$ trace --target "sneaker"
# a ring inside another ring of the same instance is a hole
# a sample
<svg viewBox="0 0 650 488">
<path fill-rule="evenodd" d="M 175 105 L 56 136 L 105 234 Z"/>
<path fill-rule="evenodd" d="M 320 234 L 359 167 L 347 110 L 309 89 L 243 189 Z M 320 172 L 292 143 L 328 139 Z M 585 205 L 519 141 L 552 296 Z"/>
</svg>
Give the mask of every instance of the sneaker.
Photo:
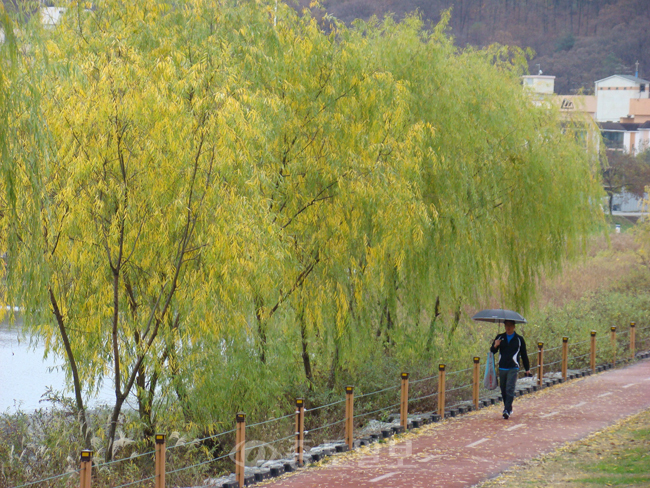
<svg viewBox="0 0 650 488">
<path fill-rule="evenodd" d="M 510 413 L 506 410 L 504 410 L 503 413 L 503 418 L 505 419 L 509 419 Z"/>
<path fill-rule="evenodd" d="M 511 409 L 508 413 L 508 414 L 510 418 L 513 414 L 513 412 Z"/>
</svg>

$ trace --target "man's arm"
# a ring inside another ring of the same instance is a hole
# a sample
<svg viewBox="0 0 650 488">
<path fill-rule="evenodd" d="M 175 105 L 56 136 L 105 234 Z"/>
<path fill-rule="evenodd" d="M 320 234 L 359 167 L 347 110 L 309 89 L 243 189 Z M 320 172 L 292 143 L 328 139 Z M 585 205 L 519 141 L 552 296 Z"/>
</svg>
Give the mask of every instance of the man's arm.
<svg viewBox="0 0 650 488">
<path fill-rule="evenodd" d="M 523 364 L 527 374 L 530 374 L 530 365 L 525 341 L 522 336 L 521 339 L 521 348 L 520 352 Z"/>
<path fill-rule="evenodd" d="M 490 351 L 494 354 L 496 354 L 500 347 L 501 339 L 500 340 L 501 335 L 499 334 L 498 334 L 493 342 L 492 347 L 491 345 Z"/>
</svg>

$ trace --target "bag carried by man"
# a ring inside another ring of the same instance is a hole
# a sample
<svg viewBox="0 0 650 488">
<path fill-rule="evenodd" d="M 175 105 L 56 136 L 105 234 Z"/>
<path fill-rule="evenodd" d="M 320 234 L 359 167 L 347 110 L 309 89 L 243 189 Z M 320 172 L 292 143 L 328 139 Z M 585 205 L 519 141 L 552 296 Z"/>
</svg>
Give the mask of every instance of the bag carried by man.
<svg viewBox="0 0 650 488">
<path fill-rule="evenodd" d="M 497 388 L 498 384 L 495 365 L 495 359 L 494 354 L 490 351 L 487 358 L 485 371 L 484 382 L 484 386 L 486 389 L 493 390 Z"/>
</svg>

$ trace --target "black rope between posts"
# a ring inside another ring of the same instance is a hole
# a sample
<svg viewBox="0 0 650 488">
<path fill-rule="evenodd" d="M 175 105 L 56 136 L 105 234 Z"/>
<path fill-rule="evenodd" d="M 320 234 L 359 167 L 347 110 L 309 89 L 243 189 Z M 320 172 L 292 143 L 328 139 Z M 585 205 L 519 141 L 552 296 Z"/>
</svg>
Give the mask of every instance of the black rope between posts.
<svg viewBox="0 0 650 488">
<path fill-rule="evenodd" d="M 212 435 L 204 438 L 193 440 L 189 442 L 181 444 L 177 444 L 173 446 L 166 447 L 166 450 L 169 451 L 178 447 L 182 447 L 190 445 L 196 444 L 203 441 L 208 440 L 222 436 L 232 433 L 236 432 L 236 428 L 231 430 Z"/>
<path fill-rule="evenodd" d="M 359 418 L 373 414 L 399 406 L 400 406 L 400 403 L 396 403 L 398 404 L 391 405 L 374 411 L 361 414 L 360 414 L 353 416 L 354 419 Z"/>
<path fill-rule="evenodd" d="M 363 398 L 387 391 L 396 389 L 401 387 L 401 385 L 396 385 L 398 386 L 388 387 L 384 389 L 368 393 L 361 395 L 355 396 L 355 400 L 362 398 Z"/>
<path fill-rule="evenodd" d="M 472 402 L 466 401 L 462 401 L 455 404 L 444 407 L 447 409 L 451 409 L 462 405 L 468 405 Z"/>
<path fill-rule="evenodd" d="M 297 434 L 292 434 L 290 435 L 280 439 L 257 445 L 251 445 L 251 446 L 244 449 L 244 451 L 247 451 L 262 447 L 264 447 L 270 445 L 290 439 L 294 439 L 295 441 L 296 435 Z"/>
<path fill-rule="evenodd" d="M 551 366 L 557 364 L 559 364 L 563 361 L 561 360 L 559 361 L 557 361 L 549 363 L 544 363 L 544 366 Z"/>
<path fill-rule="evenodd" d="M 412 385 L 423 381 L 430 380 L 434 378 L 438 378 L 440 374 L 436 374 L 438 375 L 435 375 L 427 377 L 412 381 L 410 381 L 410 385 Z"/>
<path fill-rule="evenodd" d="M 588 353 L 583 355 L 577 356 L 573 356 L 568 358 L 568 360 L 577 359 L 585 357 L 590 356 L 590 353 Z"/>
<path fill-rule="evenodd" d="M 232 454 L 230 453 L 223 455 L 213 459 L 182 468 L 179 468 L 175 470 L 166 472 L 167 475 L 172 474 L 183 471 L 200 466 L 214 462 L 215 462 L 230 456 Z M 117 488 L 119 487 L 114 487 Z"/>
<path fill-rule="evenodd" d="M 134 455 L 129 457 L 102 463 L 101 464 L 97 464 L 93 467 L 98 468 L 108 466 L 114 464 L 116 464 L 120 462 L 128 461 L 153 454 L 155 454 L 155 449 L 154 451 L 150 451 L 142 454 Z"/>
<path fill-rule="evenodd" d="M 447 372 L 447 376 L 449 376 L 453 374 L 469 371 L 473 369 L 473 367 L 471 367 L 466 369 L 460 370 Z"/>
<path fill-rule="evenodd" d="M 329 404 L 309 409 L 305 409 L 305 413 L 315 411 L 321 409 L 326 408 L 342 403 L 346 401 L 347 400 L 343 399 Z"/>
<path fill-rule="evenodd" d="M 316 431 L 320 430 L 342 423 L 346 421 L 346 419 L 343 419 L 338 421 L 322 426 L 307 430 L 304 431 L 305 434 L 309 434 Z"/>
<path fill-rule="evenodd" d="M 467 384 L 452 389 L 448 389 L 444 391 L 446 392 L 451 392 L 467 388 L 473 386 L 473 384 Z"/>
<path fill-rule="evenodd" d="M 408 401 L 409 403 L 415 401 L 432 397 L 438 395 L 438 392 L 436 392 L 431 394 L 415 398 L 409 399 Z"/>
<path fill-rule="evenodd" d="M 295 417 L 295 412 L 290 413 L 284 416 L 267 420 L 252 424 L 247 424 L 246 427 L 247 429 L 253 427 L 262 425 L 281 420 L 291 417 Z"/>
</svg>

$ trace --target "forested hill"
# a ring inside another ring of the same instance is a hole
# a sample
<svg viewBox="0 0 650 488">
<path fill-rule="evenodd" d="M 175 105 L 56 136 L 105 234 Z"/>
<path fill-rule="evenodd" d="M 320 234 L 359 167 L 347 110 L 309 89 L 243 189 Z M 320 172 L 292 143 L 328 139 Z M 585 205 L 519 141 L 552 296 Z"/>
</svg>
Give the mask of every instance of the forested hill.
<svg viewBox="0 0 650 488">
<path fill-rule="evenodd" d="M 323 0 L 322 5 L 329 14 L 348 23 L 357 18 L 366 20 L 375 15 L 380 17 L 391 12 L 398 19 L 416 10 L 428 21 L 438 22 L 442 10 L 452 8 L 451 33 L 459 46 L 483 46 L 496 43 L 532 48 L 536 54 L 529 64 L 531 74 L 537 72 L 538 63 L 545 74 L 556 76 L 555 92 L 562 94 L 571 94 L 583 89 L 587 94 L 593 91 L 594 81 L 615 74 L 634 74 L 637 60 L 641 77 L 650 77 L 650 0 Z M 300 0 L 304 6 L 311 0 Z"/>
<path fill-rule="evenodd" d="M 582 89 L 586 94 L 593 91 L 594 81 L 615 74 L 635 74 L 635 63 L 639 61 L 639 74 L 647 79 L 650 75 L 650 0 L 321 0 L 321 5 L 327 13 L 347 23 L 359 18 L 366 20 L 375 15 L 379 17 L 392 13 L 399 20 L 409 13 L 417 11 L 429 22 L 437 23 L 443 10 L 452 9 L 450 32 L 459 46 L 471 45 L 480 47 L 496 43 L 532 48 L 536 54 L 529 62 L 530 73 L 538 73 L 538 64 L 544 74 L 556 76 L 555 91 L 561 94 L 573 94 Z M 300 8 L 307 8 L 314 0 L 297 0 Z M 21 0 L 1 0 L 10 9 L 13 3 L 25 3 Z M 62 3 L 50 1 L 42 2 L 49 5 Z M 314 8 L 315 16 L 324 13 Z M 294 5 L 296 0 L 285 0 Z"/>
</svg>

